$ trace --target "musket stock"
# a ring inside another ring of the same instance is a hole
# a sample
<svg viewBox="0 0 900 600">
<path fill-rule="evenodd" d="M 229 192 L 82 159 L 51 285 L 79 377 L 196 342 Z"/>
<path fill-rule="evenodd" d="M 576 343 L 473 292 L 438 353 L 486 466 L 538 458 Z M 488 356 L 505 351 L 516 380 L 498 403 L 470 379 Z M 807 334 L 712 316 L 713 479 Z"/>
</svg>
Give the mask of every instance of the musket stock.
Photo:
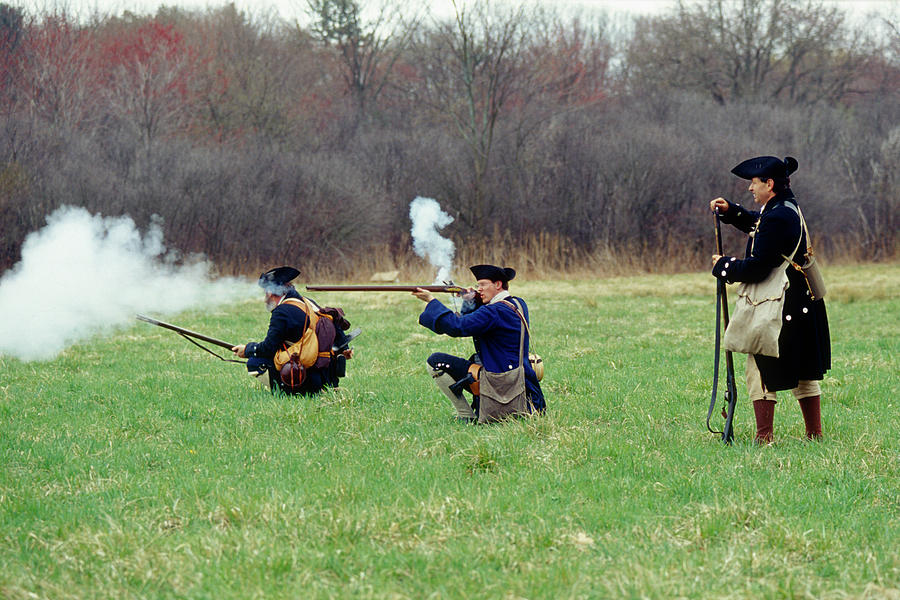
<svg viewBox="0 0 900 600">
<path fill-rule="evenodd" d="M 310 291 L 332 291 L 355 292 L 355 291 L 366 292 L 380 291 L 385 292 L 413 292 L 418 289 L 422 289 L 430 292 L 453 293 L 460 294 L 468 290 L 458 285 L 334 285 L 330 286 L 326 285 L 307 285 L 306 289 Z"/>
</svg>

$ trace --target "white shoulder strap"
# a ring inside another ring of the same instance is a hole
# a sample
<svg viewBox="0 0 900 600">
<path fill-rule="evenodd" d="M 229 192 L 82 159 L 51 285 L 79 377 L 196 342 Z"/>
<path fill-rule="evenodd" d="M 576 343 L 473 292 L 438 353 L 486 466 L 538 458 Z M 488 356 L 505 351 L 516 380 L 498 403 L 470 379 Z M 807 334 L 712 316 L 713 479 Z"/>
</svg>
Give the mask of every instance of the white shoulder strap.
<svg viewBox="0 0 900 600">
<path fill-rule="evenodd" d="M 788 263 L 793 263 L 793 257 L 799 249 L 803 238 L 804 232 L 806 233 L 808 248 L 810 243 L 809 239 L 809 235 L 805 220 L 800 210 L 799 206 L 791 202 L 785 202 L 784 204 L 796 212 L 800 219 L 801 225 L 801 233 L 794 251 L 788 256 L 782 255 Z"/>
</svg>

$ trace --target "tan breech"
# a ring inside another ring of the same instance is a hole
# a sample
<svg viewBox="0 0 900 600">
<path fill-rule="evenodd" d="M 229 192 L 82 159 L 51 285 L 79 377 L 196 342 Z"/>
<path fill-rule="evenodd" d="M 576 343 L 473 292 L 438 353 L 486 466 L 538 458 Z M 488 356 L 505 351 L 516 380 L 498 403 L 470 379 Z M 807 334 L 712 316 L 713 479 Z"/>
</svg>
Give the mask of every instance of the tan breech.
<svg viewBox="0 0 900 600">
<path fill-rule="evenodd" d="M 747 355 L 747 359 L 745 373 L 745 378 L 749 398 L 751 401 L 762 400 L 776 401 L 776 392 L 772 391 L 766 390 L 763 384 L 760 373 L 753 355 Z M 799 400 L 805 398 L 822 395 L 819 381 L 815 380 L 800 380 L 797 387 L 793 388 L 791 391 L 795 398 Z"/>
</svg>

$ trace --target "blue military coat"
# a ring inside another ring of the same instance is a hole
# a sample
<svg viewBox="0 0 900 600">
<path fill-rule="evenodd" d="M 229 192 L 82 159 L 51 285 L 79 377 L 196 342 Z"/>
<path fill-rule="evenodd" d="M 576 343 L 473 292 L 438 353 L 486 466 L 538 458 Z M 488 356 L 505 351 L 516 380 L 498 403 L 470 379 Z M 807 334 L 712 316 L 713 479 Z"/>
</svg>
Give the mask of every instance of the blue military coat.
<svg viewBox="0 0 900 600">
<path fill-rule="evenodd" d="M 469 314 L 457 314 L 434 298 L 426 306 L 418 320 L 421 325 L 439 334 L 444 334 L 454 337 L 472 337 L 476 351 L 480 357 L 482 366 L 490 372 L 504 372 L 517 368 L 519 364 L 519 347 L 521 320 L 515 311 L 502 303 L 482 305 Z M 536 409 L 542 412 L 545 408 L 545 400 L 533 369 L 527 358 L 529 351 L 529 336 L 526 329 L 524 345 L 526 388 L 529 398 Z M 515 298 L 521 306 L 528 321 L 528 305 L 520 298 Z"/>
<path fill-rule="evenodd" d="M 831 365 L 830 336 L 824 299 L 812 300 L 804 276 L 789 265 L 787 271 L 789 281 L 782 318 L 782 328 L 779 338 L 779 358 L 755 355 L 764 385 L 768 390 L 775 391 L 795 388 L 799 380 L 821 380 Z M 779 193 L 766 204 L 761 212 L 749 210 L 732 202 L 721 220 L 751 235 L 747 244 L 744 258 L 722 257 L 713 268 L 713 275 L 728 282 L 760 282 L 782 265 L 785 257 L 800 245 L 791 260 L 803 265 L 807 242 L 798 214 L 788 203 L 798 205 L 793 193 L 788 189 Z"/>
</svg>

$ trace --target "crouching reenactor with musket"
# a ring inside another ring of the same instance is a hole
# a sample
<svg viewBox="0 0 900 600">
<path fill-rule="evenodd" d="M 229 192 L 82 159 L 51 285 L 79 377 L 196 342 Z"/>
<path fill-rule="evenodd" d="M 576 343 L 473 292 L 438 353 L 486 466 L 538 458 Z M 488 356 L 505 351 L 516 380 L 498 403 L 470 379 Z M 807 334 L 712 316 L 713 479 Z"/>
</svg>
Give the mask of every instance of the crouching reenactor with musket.
<svg viewBox="0 0 900 600">
<path fill-rule="evenodd" d="M 530 340 L 528 308 L 524 300 L 510 295 L 508 282 L 515 277 L 515 270 L 491 265 L 477 265 L 470 268 L 477 281 L 477 288 L 462 295 L 464 301 L 460 314 L 454 313 L 426 290 L 419 288 L 412 294 L 428 304 L 418 319 L 421 325 L 437 333 L 457 337 L 472 337 L 476 353 L 469 359 L 434 352 L 426 361 L 436 384 L 455 406 L 457 419 L 469 422 L 490 422 L 511 415 L 545 411 L 545 402 L 537 375 L 528 357 Z M 463 388 L 473 394 L 473 401 L 470 405 L 463 395 Z"/>
<path fill-rule="evenodd" d="M 265 303 L 271 314 L 267 335 L 263 341 L 234 346 L 232 350 L 238 357 L 247 358 L 247 371 L 256 376 L 268 374 L 270 390 L 279 389 L 287 394 L 314 394 L 326 387 L 336 387 L 346 372 L 346 360 L 353 357 L 348 343 L 360 332 L 344 333 L 350 326 L 341 309 L 319 306 L 309 298 L 302 297 L 290 282 L 299 275 L 299 270 L 284 266 L 269 270 L 261 275 L 258 282 L 265 292 Z"/>
</svg>

